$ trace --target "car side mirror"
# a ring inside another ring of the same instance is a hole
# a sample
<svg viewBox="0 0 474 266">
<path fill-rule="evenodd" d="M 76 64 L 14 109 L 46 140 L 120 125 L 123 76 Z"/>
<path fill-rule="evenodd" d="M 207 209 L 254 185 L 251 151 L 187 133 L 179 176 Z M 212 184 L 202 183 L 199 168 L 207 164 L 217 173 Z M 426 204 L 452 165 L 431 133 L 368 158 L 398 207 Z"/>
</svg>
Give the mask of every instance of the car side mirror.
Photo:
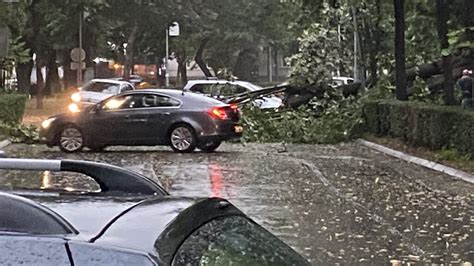
<svg viewBox="0 0 474 266">
<path fill-rule="evenodd" d="M 93 111 L 98 114 L 99 113 L 100 113 L 102 109 L 100 105 L 101 104 L 96 104 L 95 106 L 94 104 Z"/>
</svg>

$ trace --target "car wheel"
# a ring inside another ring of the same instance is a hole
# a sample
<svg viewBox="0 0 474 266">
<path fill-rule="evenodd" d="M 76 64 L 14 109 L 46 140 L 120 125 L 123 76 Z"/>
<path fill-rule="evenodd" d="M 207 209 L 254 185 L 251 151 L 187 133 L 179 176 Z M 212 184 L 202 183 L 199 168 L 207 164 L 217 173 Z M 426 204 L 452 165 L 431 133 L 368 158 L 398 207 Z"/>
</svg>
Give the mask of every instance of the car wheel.
<svg viewBox="0 0 474 266">
<path fill-rule="evenodd" d="M 95 146 L 94 144 L 94 146 L 90 146 L 88 147 L 91 152 L 102 152 L 106 147 L 107 146 L 99 145 Z"/>
<path fill-rule="evenodd" d="M 201 151 L 208 153 L 214 152 L 220 145 L 222 143 L 219 141 L 208 141 L 210 142 L 205 142 L 201 144 L 198 146 Z"/>
<path fill-rule="evenodd" d="M 178 125 L 171 131 L 170 135 L 170 139 L 171 147 L 175 152 L 188 153 L 193 151 L 196 147 L 196 139 L 194 130 L 189 126 L 187 125 Z"/>
<path fill-rule="evenodd" d="M 80 151 L 83 147 L 84 143 L 84 139 L 81 131 L 76 127 L 72 125 L 66 125 L 61 131 L 59 135 L 58 141 L 58 145 L 62 151 L 67 152 L 73 152 Z"/>
</svg>

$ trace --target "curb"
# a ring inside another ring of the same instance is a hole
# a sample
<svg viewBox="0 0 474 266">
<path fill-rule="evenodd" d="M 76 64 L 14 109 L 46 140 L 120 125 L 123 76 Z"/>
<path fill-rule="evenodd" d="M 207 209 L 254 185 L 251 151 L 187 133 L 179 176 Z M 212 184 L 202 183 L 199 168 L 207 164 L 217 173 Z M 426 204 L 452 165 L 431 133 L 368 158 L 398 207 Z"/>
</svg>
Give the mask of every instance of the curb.
<svg viewBox="0 0 474 266">
<path fill-rule="evenodd" d="M 474 183 L 474 175 L 466 172 L 431 161 L 414 156 L 406 154 L 402 152 L 388 148 L 384 146 L 368 141 L 361 139 L 357 139 L 356 143 L 360 144 L 396 158 L 415 164 L 449 175 L 453 177 L 458 178 L 470 183 Z"/>
<path fill-rule="evenodd" d="M 5 139 L 7 140 L 0 141 L 0 149 L 2 149 L 11 144 L 11 141 L 9 139 Z"/>
</svg>

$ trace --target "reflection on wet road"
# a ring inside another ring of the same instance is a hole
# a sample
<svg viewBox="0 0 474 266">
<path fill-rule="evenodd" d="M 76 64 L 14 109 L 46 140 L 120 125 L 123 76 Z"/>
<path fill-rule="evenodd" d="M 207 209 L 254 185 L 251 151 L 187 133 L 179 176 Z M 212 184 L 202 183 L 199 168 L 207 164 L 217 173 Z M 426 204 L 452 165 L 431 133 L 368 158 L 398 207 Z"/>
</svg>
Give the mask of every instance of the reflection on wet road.
<svg viewBox="0 0 474 266">
<path fill-rule="evenodd" d="M 334 146 L 288 145 L 288 152 L 279 153 L 280 145 L 264 145 L 250 144 L 246 145 L 223 145 L 219 153 L 211 154 L 198 153 L 188 154 L 176 154 L 161 148 L 113 148 L 101 153 L 90 153 L 64 154 L 52 149 L 22 145 L 11 145 L 6 150 L 8 155 L 18 157 L 85 159 L 116 164 L 141 172 L 159 181 L 172 195 L 198 197 L 222 197 L 228 199 L 252 218 L 296 249 L 315 264 L 388 264 L 392 261 L 458 264 L 468 261 L 474 263 L 474 186 L 425 169 L 389 158 L 355 144 L 345 144 Z M 61 186 L 73 189 L 94 189 L 93 184 L 75 176 L 57 177 L 50 173 L 43 173 L 31 185 L 24 176 L 14 175 L 5 180 L 0 179 L 1 184 L 52 187 Z"/>
</svg>

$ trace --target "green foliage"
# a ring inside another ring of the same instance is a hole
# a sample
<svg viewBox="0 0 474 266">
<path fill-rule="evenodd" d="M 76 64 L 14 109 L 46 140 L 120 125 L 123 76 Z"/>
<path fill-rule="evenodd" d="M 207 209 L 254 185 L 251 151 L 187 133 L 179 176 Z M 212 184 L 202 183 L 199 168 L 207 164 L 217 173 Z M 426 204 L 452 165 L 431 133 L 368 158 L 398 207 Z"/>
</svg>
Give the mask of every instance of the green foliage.
<svg viewBox="0 0 474 266">
<path fill-rule="evenodd" d="M 360 101 L 353 98 L 344 99 L 341 94 L 335 91 L 326 93 L 322 99 L 314 100 L 307 106 L 303 106 L 296 110 L 290 109 L 285 109 L 274 111 L 262 110 L 255 107 L 244 109 L 242 118 L 246 131 L 244 135 L 244 141 L 253 142 L 276 142 L 299 143 L 335 143 L 348 140 L 356 136 L 363 122 L 361 118 L 361 108 Z"/>
<path fill-rule="evenodd" d="M 299 38 L 300 48 L 300 52 L 289 58 L 293 64 L 291 71 L 290 83 L 303 87 L 312 87 L 325 90 L 329 87 L 333 75 L 342 69 L 348 69 L 350 60 L 348 47 L 344 45 L 339 39 L 337 24 L 335 24 L 334 18 L 339 17 L 342 19 L 347 10 L 331 9 L 324 4 L 323 19 L 320 23 L 314 23 L 307 29 L 303 33 L 302 37 Z"/>
<path fill-rule="evenodd" d="M 21 120 L 23 116 L 25 108 L 26 100 L 26 96 L 19 94 L 0 94 L 0 123 L 11 124 L 18 124 Z"/>
<path fill-rule="evenodd" d="M 40 140 L 38 128 L 33 125 L 27 125 L 19 124 L 15 125 L 7 124 L 0 124 L 0 132 L 1 132 L 9 136 L 10 136 L 10 140 L 15 143 L 17 143 L 34 144 L 39 143 Z"/>
<path fill-rule="evenodd" d="M 367 102 L 364 106 L 363 113 L 366 122 L 365 129 L 370 132 L 383 136 L 390 136 L 400 138 L 409 144 L 416 146 L 422 146 L 436 150 L 444 148 L 449 149 L 454 149 L 463 153 L 474 154 L 474 112 L 464 110 L 459 107 L 433 105 L 424 103 L 390 101 L 383 100 Z"/>
</svg>

